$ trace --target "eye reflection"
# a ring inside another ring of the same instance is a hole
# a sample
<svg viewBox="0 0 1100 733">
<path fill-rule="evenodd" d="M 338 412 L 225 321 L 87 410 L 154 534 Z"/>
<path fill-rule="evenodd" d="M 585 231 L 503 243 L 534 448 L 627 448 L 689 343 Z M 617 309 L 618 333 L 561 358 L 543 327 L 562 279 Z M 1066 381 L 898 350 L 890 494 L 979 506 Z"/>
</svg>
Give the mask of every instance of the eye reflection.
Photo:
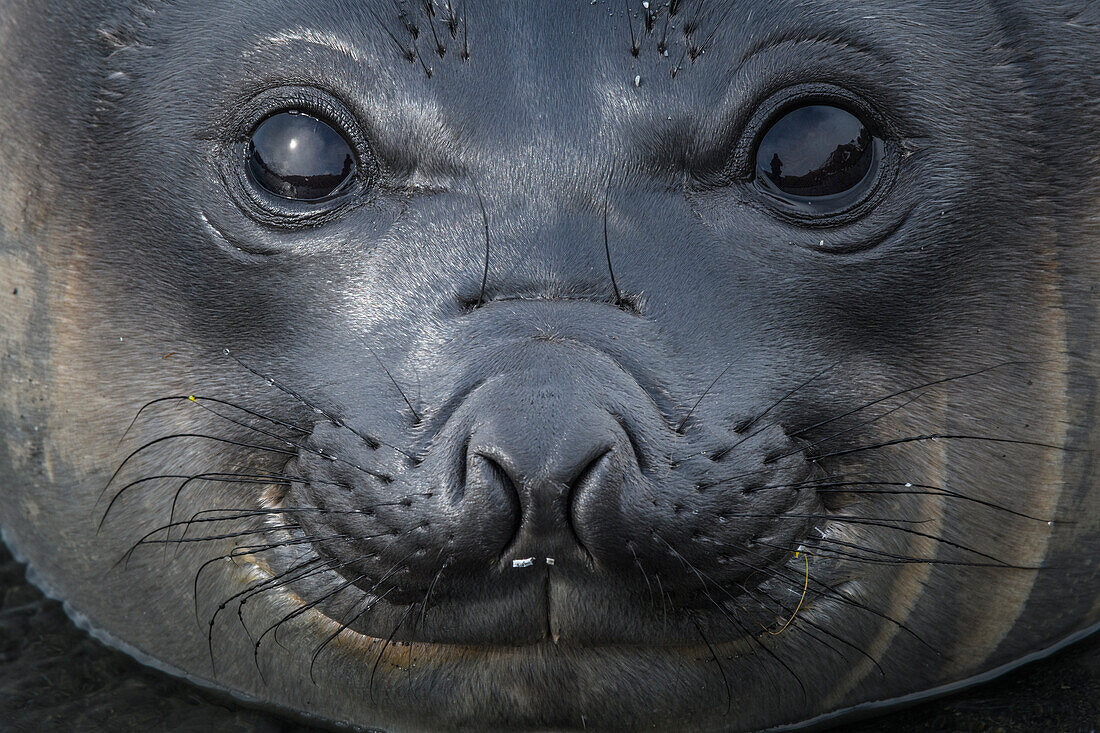
<svg viewBox="0 0 1100 733">
<path fill-rule="evenodd" d="M 882 160 L 882 140 L 873 136 L 861 120 L 845 110 L 831 105 L 807 105 L 790 111 L 772 124 L 761 140 L 756 153 L 756 182 L 758 187 L 788 208 L 807 213 L 828 213 L 841 210 L 859 202 L 871 187 L 875 178 L 874 173 Z"/>
<path fill-rule="evenodd" d="M 355 162 L 350 146 L 340 133 L 321 120 L 300 111 L 289 111 L 272 115 L 259 124 L 249 140 L 247 156 L 248 173 L 254 182 L 271 193 L 287 199 L 306 201 L 324 200 L 340 192 L 354 178 Z"/>
</svg>

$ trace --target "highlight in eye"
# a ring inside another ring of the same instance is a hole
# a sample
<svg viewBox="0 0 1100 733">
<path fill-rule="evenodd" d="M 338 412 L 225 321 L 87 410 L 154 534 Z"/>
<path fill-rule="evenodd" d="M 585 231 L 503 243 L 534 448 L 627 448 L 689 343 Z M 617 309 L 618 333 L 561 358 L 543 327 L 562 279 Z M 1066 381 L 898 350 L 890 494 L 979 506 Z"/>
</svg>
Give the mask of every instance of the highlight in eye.
<svg viewBox="0 0 1100 733">
<path fill-rule="evenodd" d="M 354 178 L 356 170 L 355 158 L 348 142 L 338 131 L 323 121 L 304 112 L 292 110 L 275 114 L 262 121 L 253 132 L 248 143 L 246 162 L 249 175 L 253 182 L 270 193 L 287 199 L 303 201 L 322 201 L 340 193 Z"/>
</svg>

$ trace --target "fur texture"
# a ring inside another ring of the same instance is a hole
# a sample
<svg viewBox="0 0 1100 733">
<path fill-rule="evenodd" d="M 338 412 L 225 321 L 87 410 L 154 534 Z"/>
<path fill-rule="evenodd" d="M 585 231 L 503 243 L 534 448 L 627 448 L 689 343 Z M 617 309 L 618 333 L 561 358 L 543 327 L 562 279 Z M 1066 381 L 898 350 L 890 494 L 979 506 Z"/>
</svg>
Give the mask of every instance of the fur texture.
<svg viewBox="0 0 1100 733">
<path fill-rule="evenodd" d="M 696 2 L 490 5 L 458 2 L 276 3 L 263 11 L 231 2 L 45 5 L 4 0 L 0 15 L 0 434 L 0 527 L 46 588 L 106 638 L 180 675 L 328 720 L 395 731 L 453 729 L 751 730 L 789 724 L 970 679 L 1047 649 L 1100 621 L 1096 320 L 1100 183 L 1100 13 L 1093 3 Z M 813 101 L 846 105 L 869 119 L 889 151 L 873 195 L 846 215 L 812 222 L 778 214 L 750 184 L 753 146 L 778 110 Z M 305 108 L 342 127 L 363 171 L 350 195 L 309 207 L 263 197 L 241 173 L 247 135 L 268 113 Z"/>
</svg>

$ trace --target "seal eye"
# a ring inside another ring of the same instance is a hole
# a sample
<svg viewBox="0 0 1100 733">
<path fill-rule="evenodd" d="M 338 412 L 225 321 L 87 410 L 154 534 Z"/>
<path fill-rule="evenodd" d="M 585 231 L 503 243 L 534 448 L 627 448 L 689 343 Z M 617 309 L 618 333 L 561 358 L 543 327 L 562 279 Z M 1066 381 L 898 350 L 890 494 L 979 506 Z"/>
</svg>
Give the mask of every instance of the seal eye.
<svg viewBox="0 0 1100 733">
<path fill-rule="evenodd" d="M 262 121 L 253 132 L 248 144 L 247 161 L 249 175 L 257 185 L 271 193 L 284 198 L 303 201 L 320 201 L 339 193 L 354 177 L 356 166 L 351 147 L 342 135 L 323 121 L 300 111 L 288 111 L 275 114 Z"/>
<path fill-rule="evenodd" d="M 790 111 L 772 123 L 761 139 L 756 152 L 756 183 L 759 188 L 791 209 L 804 213 L 824 214 L 838 212 L 860 202 L 873 185 L 876 171 L 882 158 L 882 140 L 872 135 L 861 120 L 847 111 L 831 105 L 807 105 Z"/>
</svg>

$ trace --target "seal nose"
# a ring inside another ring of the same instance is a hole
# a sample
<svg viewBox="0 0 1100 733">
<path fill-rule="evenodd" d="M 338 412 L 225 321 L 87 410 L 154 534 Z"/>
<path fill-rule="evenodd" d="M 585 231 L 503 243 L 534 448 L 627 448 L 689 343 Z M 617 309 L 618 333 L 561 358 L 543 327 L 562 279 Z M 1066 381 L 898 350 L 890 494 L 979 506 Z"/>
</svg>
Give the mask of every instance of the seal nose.
<svg viewBox="0 0 1100 733">
<path fill-rule="evenodd" d="M 466 457 L 466 495 L 469 500 L 479 494 L 500 497 L 509 495 L 518 506 L 513 538 L 501 558 L 507 565 L 534 557 L 540 563 L 549 558 L 583 558 L 587 555 L 578 530 L 575 508 L 579 496 L 598 497 L 601 504 L 617 504 L 618 492 L 624 480 L 622 431 L 611 416 L 601 409 L 572 400 L 553 400 L 532 411 L 521 406 L 501 407 L 478 422 L 470 435 Z"/>
</svg>

